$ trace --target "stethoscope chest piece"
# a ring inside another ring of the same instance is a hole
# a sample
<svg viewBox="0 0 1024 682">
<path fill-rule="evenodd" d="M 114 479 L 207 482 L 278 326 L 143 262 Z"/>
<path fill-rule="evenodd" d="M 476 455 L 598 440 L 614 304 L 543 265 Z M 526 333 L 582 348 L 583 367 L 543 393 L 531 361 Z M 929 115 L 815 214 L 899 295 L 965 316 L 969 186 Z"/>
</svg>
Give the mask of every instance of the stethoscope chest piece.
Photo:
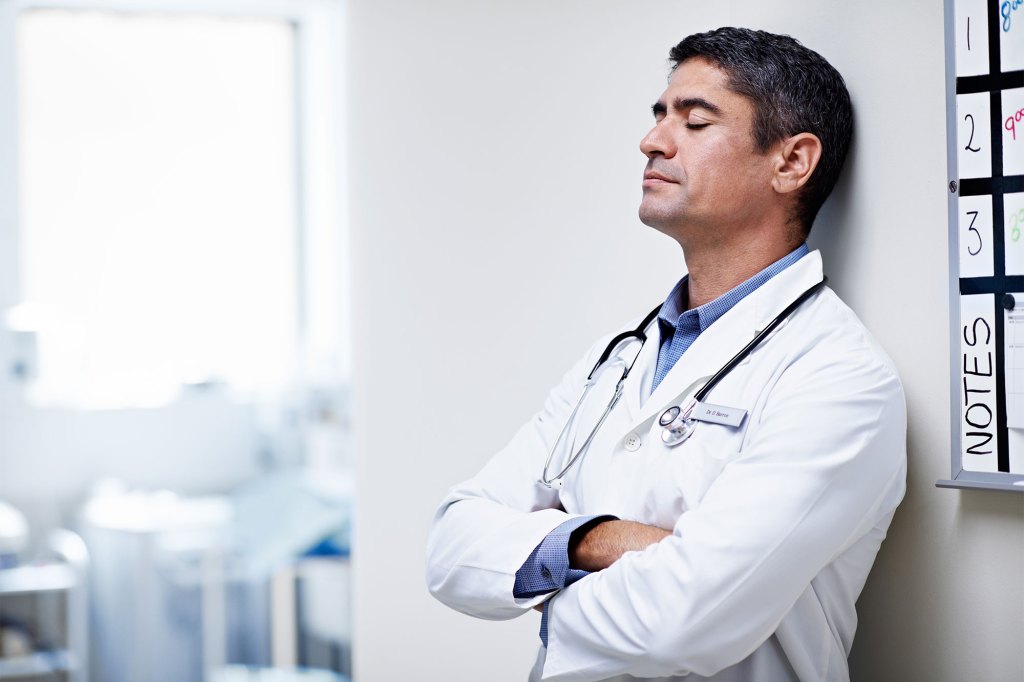
<svg viewBox="0 0 1024 682">
<path fill-rule="evenodd" d="M 696 425 L 696 421 L 690 416 L 696 403 L 693 399 L 684 405 L 671 406 L 663 411 L 659 417 L 658 422 L 662 428 L 661 439 L 667 446 L 674 447 L 684 442 L 691 436 Z"/>
<path fill-rule="evenodd" d="M 663 428 L 661 436 L 662 442 L 671 447 L 679 445 L 686 441 L 692 435 L 697 421 L 689 417 L 689 410 L 683 412 L 679 407 L 675 406 L 664 411 L 659 419 L 659 423 Z"/>
<path fill-rule="evenodd" d="M 661 415 L 659 419 L 659 424 L 663 427 L 668 427 L 679 415 L 681 410 L 681 406 L 674 406 L 665 410 Z"/>
</svg>

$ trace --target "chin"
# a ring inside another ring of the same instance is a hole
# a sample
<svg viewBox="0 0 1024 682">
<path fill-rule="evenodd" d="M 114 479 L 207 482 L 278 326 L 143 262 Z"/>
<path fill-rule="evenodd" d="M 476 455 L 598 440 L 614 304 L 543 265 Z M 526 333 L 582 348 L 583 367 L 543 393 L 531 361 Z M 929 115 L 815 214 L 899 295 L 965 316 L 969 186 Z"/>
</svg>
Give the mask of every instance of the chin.
<svg viewBox="0 0 1024 682">
<path fill-rule="evenodd" d="M 638 214 L 640 221 L 646 225 L 662 232 L 670 232 L 672 225 L 679 222 L 678 216 L 672 215 L 652 207 L 645 207 L 642 203 L 639 209 Z"/>
<path fill-rule="evenodd" d="M 657 218 L 650 216 L 641 215 L 640 220 L 646 225 L 678 242 L 679 240 L 679 231 L 676 226 L 672 221 L 655 219 Z"/>
</svg>

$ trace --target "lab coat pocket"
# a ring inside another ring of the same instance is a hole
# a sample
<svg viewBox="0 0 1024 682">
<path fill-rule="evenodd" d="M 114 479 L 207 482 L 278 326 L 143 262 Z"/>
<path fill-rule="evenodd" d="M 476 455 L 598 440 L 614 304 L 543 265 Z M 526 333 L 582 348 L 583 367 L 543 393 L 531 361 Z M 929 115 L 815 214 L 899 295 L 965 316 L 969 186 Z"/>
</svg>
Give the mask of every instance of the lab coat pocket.
<svg viewBox="0 0 1024 682">
<path fill-rule="evenodd" d="M 702 423 L 697 425 L 693 437 L 675 448 L 663 447 L 650 464 L 645 490 L 639 489 L 635 491 L 643 502 L 641 513 L 645 522 L 665 528 L 672 528 L 682 514 L 699 506 L 707 491 L 728 464 L 739 456 L 739 444 L 742 438 L 742 428 Z"/>
<path fill-rule="evenodd" d="M 704 424 L 699 424 L 693 437 L 673 448 L 660 443 L 661 427 L 655 424 L 647 438 L 657 444 L 638 466 L 644 475 L 634 477 L 627 499 L 640 502 L 635 512 L 639 521 L 667 529 L 673 528 L 680 515 L 698 505 L 708 482 L 718 475 L 725 463 L 709 455 L 716 448 L 708 446 L 708 430 Z"/>
<path fill-rule="evenodd" d="M 700 454 L 702 460 L 700 481 L 696 486 L 694 497 L 696 504 L 702 500 L 707 491 L 728 465 L 739 457 L 746 425 L 745 422 L 737 427 L 714 424 L 702 424 L 707 430 L 706 444 Z"/>
<path fill-rule="evenodd" d="M 628 503 L 634 501 L 640 501 L 639 508 L 634 511 L 635 518 L 641 522 L 669 530 L 673 528 L 677 519 L 688 509 L 688 497 L 685 482 L 687 478 L 685 471 L 692 471 L 694 466 L 685 464 L 682 458 L 675 456 L 677 453 L 668 452 L 652 458 L 646 465 L 642 483 L 635 483 L 630 495 L 626 498 Z"/>
<path fill-rule="evenodd" d="M 703 499 L 708 490 L 729 463 L 738 457 L 739 452 L 724 449 L 702 453 L 702 459 L 700 477 L 695 486 L 694 495 L 694 506 L 698 505 Z"/>
</svg>

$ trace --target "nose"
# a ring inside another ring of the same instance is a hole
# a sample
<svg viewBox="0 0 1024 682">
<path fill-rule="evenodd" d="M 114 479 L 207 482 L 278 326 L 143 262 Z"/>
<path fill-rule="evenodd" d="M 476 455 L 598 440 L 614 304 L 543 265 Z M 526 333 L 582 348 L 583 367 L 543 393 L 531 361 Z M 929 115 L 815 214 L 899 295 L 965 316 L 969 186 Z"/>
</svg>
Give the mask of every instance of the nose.
<svg viewBox="0 0 1024 682">
<path fill-rule="evenodd" d="M 666 129 L 665 120 L 657 122 L 654 126 L 640 142 L 640 151 L 650 159 L 657 155 L 670 158 L 676 154 L 676 146 L 672 137 Z"/>
</svg>

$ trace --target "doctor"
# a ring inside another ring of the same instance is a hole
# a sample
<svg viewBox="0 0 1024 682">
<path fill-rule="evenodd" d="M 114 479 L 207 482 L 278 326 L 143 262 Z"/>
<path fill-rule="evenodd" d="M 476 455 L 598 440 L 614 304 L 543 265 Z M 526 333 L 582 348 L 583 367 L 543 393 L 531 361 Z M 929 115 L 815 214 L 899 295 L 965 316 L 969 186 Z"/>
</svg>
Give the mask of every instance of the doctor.
<svg viewBox="0 0 1024 682">
<path fill-rule="evenodd" d="M 851 310 L 825 285 L 821 257 L 804 243 L 816 214 L 840 174 L 851 135 L 851 107 L 844 81 L 822 57 L 789 37 L 741 29 L 727 28 L 687 37 L 670 52 L 673 68 L 668 87 L 653 106 L 655 124 L 639 146 L 647 159 L 639 217 L 680 244 L 688 273 L 655 312 L 598 341 L 553 390 L 543 408 L 471 479 L 453 488 L 436 513 L 428 543 L 427 583 L 433 595 L 456 610 L 484 619 L 505 619 L 542 609 L 541 644 L 531 679 L 593 680 L 679 677 L 750 682 L 849 680 L 847 661 L 856 626 L 855 604 L 905 487 L 905 411 L 902 387 L 892 364 Z"/>
</svg>

